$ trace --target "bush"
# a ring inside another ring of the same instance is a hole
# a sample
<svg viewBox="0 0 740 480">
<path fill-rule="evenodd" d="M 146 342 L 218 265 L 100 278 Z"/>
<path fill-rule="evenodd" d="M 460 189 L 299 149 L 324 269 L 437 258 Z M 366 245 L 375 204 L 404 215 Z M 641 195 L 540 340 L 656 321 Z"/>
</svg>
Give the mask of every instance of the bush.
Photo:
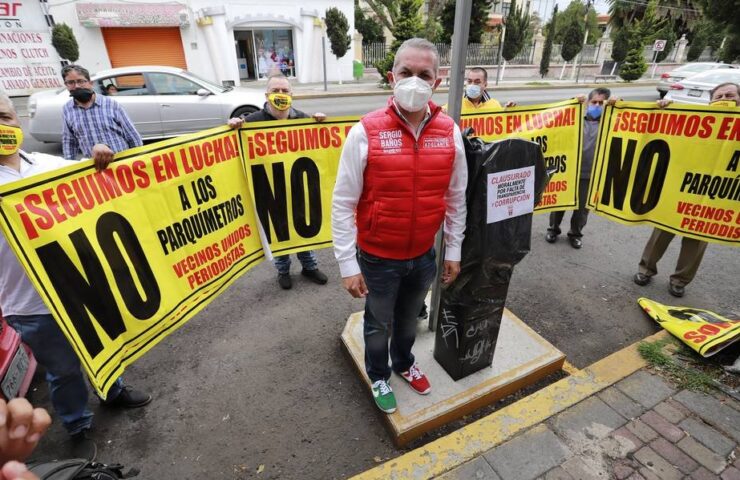
<svg viewBox="0 0 740 480">
<path fill-rule="evenodd" d="M 79 47 L 72 29 L 64 23 L 60 23 L 55 25 L 52 30 L 52 44 L 57 51 L 60 57 L 73 63 L 79 59 Z"/>
<path fill-rule="evenodd" d="M 620 74 L 621 78 L 628 82 L 629 82 L 639 79 L 647 71 L 648 67 L 643 56 L 642 45 L 634 48 L 629 51 L 623 63 L 620 67 Z"/>
<path fill-rule="evenodd" d="M 555 29 L 558 7 L 556 3 L 553 13 L 552 18 L 547 28 L 547 34 L 540 64 L 539 73 L 543 79 L 549 71 L 550 55 L 551 57 L 553 40 L 555 35 Z"/>
<path fill-rule="evenodd" d="M 351 37 L 348 35 L 349 25 L 347 18 L 339 9 L 333 7 L 326 10 L 326 19 L 327 35 L 329 39 L 332 52 L 338 59 L 344 56 L 349 48 L 351 43 Z"/>
</svg>

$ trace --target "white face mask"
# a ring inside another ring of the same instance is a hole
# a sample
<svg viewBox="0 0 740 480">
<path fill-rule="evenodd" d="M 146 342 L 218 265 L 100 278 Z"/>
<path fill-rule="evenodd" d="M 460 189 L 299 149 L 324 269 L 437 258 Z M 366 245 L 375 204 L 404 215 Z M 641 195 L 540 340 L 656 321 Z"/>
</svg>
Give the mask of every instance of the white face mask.
<svg viewBox="0 0 740 480">
<path fill-rule="evenodd" d="M 432 87 L 425 81 L 416 76 L 405 78 L 396 82 L 394 88 L 394 97 L 399 107 L 409 112 L 417 112 L 425 108 L 432 96 Z"/>
<path fill-rule="evenodd" d="M 481 87 L 479 85 L 473 84 L 469 84 L 471 85 L 467 85 L 465 89 L 465 93 L 468 98 L 474 99 L 480 97 L 482 93 Z"/>
</svg>

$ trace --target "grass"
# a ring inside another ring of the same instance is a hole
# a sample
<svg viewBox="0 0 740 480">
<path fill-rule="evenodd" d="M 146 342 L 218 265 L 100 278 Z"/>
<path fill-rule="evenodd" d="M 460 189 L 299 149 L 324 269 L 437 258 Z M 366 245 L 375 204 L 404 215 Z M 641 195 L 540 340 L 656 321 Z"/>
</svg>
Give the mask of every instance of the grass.
<svg viewBox="0 0 740 480">
<path fill-rule="evenodd" d="M 688 354 L 688 348 L 677 342 L 672 337 L 652 342 L 641 342 L 638 346 L 638 351 L 643 358 L 655 369 L 661 372 L 670 379 L 674 381 L 679 387 L 696 391 L 707 391 L 716 384 L 714 379 L 709 375 L 703 372 L 687 367 L 682 363 L 678 363 L 674 358 L 674 354 L 680 352 L 684 355 Z M 665 352 L 669 349 L 674 352 Z"/>
<path fill-rule="evenodd" d="M 526 82 L 525 85 L 550 85 L 550 82 L 540 81 L 535 81 L 531 82 Z"/>
</svg>

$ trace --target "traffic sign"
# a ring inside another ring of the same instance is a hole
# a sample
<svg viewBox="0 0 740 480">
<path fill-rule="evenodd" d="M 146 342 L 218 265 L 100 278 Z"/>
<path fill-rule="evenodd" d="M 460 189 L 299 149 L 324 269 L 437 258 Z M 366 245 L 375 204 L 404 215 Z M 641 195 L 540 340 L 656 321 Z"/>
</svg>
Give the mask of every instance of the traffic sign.
<svg viewBox="0 0 740 480">
<path fill-rule="evenodd" d="M 655 42 L 653 46 L 653 50 L 657 52 L 659 52 L 664 51 L 667 41 L 665 40 L 655 40 Z"/>
</svg>

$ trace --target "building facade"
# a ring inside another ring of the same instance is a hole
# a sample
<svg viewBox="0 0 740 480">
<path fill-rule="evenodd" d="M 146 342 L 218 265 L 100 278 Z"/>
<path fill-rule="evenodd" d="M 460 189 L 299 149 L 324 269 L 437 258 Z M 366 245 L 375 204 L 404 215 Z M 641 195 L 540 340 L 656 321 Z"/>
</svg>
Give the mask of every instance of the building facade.
<svg viewBox="0 0 740 480">
<path fill-rule="evenodd" d="M 352 80 L 352 49 L 338 61 L 332 54 L 323 21 L 327 7 L 337 7 L 344 13 L 350 24 L 349 35 L 354 31 L 354 0 L 277 1 L 227 0 L 223 3 L 204 0 L 187 0 L 180 2 L 149 0 L 127 0 L 123 2 L 82 0 L 49 5 L 48 10 L 56 23 L 63 22 L 72 27 L 80 46 L 79 63 L 93 72 L 115 67 L 152 64 L 182 67 L 206 79 L 229 85 L 247 81 L 264 79 L 268 74 L 280 71 L 302 83 L 323 81 L 322 38 L 325 44 L 328 81 Z"/>
</svg>

